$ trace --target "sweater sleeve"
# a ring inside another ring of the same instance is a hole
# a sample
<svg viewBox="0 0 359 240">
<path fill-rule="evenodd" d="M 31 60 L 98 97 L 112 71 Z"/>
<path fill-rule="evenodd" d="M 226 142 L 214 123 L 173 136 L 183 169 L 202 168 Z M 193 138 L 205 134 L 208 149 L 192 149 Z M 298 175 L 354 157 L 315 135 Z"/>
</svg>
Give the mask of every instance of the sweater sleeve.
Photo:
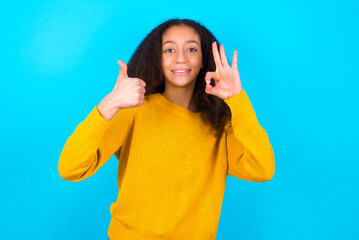
<svg viewBox="0 0 359 240">
<path fill-rule="evenodd" d="M 122 109 L 116 114 L 114 118 L 109 121 L 103 118 L 100 114 L 96 106 L 90 113 L 83 122 L 78 125 L 72 135 L 67 140 L 61 153 L 59 158 L 58 169 L 60 176 L 64 179 L 75 182 L 85 179 L 93 175 L 100 167 L 104 165 L 121 146 L 127 135 L 134 118 L 135 113 L 137 108 L 130 108 Z"/>
<path fill-rule="evenodd" d="M 227 174 L 243 180 L 255 182 L 262 182 L 269 181 L 273 176 L 275 171 L 274 158 L 274 154 L 266 132 L 259 124 L 249 99 L 245 91 L 243 90 L 236 95 L 224 100 L 226 104 L 230 107 L 232 117 L 227 129 L 226 141 L 228 168 Z"/>
</svg>

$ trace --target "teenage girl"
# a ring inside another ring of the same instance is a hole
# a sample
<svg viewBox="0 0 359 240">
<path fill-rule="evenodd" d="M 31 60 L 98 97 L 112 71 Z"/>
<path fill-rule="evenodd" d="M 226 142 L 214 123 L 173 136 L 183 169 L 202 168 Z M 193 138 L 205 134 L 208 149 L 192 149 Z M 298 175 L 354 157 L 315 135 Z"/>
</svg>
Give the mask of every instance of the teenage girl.
<svg viewBox="0 0 359 240">
<path fill-rule="evenodd" d="M 185 19 L 172 19 L 161 24 L 151 31 L 140 44 L 127 65 L 119 60 L 120 72 L 113 90 L 92 110 L 85 120 L 78 125 L 73 133 L 67 140 L 59 160 L 59 173 L 62 178 L 76 182 L 92 176 L 114 154 L 119 161 L 117 179 L 119 190 L 117 201 L 112 204 L 110 209 L 112 217 L 108 232 L 109 239 L 129 240 L 186 239 L 206 240 L 215 239 L 219 220 L 227 175 L 248 181 L 259 182 L 269 181 L 274 175 L 274 155 L 266 132 L 259 124 L 249 99 L 242 86 L 237 66 L 237 51 L 234 51 L 231 66 L 228 62 L 224 49 L 209 30 L 196 21 Z"/>
</svg>

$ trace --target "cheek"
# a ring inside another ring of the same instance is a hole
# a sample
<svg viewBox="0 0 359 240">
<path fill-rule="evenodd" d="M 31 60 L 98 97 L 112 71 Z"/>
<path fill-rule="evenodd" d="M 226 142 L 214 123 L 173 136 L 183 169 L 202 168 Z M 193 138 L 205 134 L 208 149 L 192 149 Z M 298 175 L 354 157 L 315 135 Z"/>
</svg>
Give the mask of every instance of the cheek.
<svg viewBox="0 0 359 240">
<path fill-rule="evenodd" d="M 162 58 L 162 67 L 165 68 L 162 70 L 166 70 L 165 69 L 166 68 L 170 66 L 170 62 L 169 59 L 165 58 Z"/>
<path fill-rule="evenodd" d="M 202 56 L 198 56 L 200 57 L 197 57 L 192 61 L 193 65 L 199 68 L 203 67 L 202 66 Z"/>
<path fill-rule="evenodd" d="M 168 59 L 163 58 L 162 61 L 162 71 L 166 79 L 167 78 L 168 78 L 170 74 L 171 69 L 170 65 L 170 61 L 168 61 Z"/>
</svg>

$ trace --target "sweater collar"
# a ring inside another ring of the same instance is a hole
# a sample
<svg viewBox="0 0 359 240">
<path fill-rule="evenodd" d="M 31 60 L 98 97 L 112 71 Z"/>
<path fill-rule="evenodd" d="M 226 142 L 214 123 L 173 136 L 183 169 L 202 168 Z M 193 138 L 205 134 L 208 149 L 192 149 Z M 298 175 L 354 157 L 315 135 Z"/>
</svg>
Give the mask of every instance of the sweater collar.
<svg viewBox="0 0 359 240">
<path fill-rule="evenodd" d="M 160 93 L 156 93 L 152 96 L 156 98 L 161 105 L 162 106 L 170 111 L 178 113 L 179 115 L 186 116 L 193 118 L 198 118 L 201 114 L 201 112 L 193 112 L 184 107 L 174 103 L 170 101 L 166 98 Z"/>
</svg>

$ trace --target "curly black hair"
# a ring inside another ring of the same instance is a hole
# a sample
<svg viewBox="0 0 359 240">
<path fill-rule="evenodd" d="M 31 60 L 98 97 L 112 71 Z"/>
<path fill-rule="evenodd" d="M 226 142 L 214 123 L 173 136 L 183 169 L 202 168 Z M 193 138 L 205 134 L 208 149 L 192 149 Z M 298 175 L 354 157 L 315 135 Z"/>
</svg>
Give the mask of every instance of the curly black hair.
<svg viewBox="0 0 359 240">
<path fill-rule="evenodd" d="M 156 93 L 162 93 L 165 89 L 165 81 L 162 66 L 162 36 L 165 31 L 172 26 L 185 25 L 191 27 L 199 34 L 201 42 L 202 58 L 203 67 L 200 71 L 197 76 L 193 94 L 194 101 L 199 112 L 201 112 L 202 119 L 210 123 L 214 129 L 219 134 L 223 132 L 226 123 L 231 117 L 231 111 L 227 104 L 220 98 L 216 96 L 205 93 L 205 76 L 208 71 L 215 71 L 216 69 L 215 63 L 212 51 L 212 43 L 216 40 L 218 48 L 221 45 L 209 30 L 198 22 L 190 19 L 171 19 L 164 22 L 155 28 L 143 39 L 130 59 L 128 65 L 128 76 L 130 77 L 139 78 L 146 82 L 146 91 L 145 96 Z M 211 85 L 214 86 L 215 82 L 211 79 Z"/>
</svg>

